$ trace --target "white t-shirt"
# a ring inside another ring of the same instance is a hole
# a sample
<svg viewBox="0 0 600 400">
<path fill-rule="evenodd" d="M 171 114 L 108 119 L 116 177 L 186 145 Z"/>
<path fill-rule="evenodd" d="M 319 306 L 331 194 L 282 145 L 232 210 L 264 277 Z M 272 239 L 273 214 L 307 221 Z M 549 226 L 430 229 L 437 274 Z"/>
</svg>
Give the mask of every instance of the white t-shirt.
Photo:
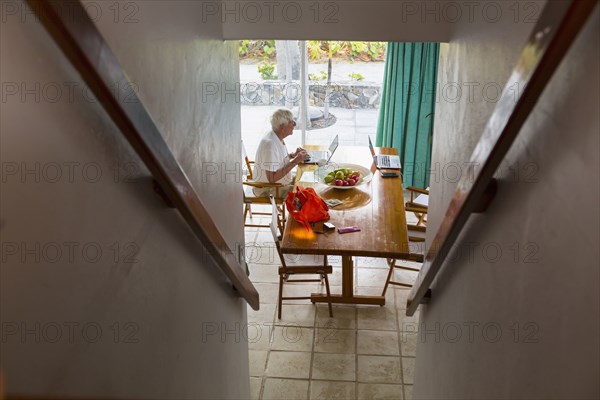
<svg viewBox="0 0 600 400">
<path fill-rule="evenodd" d="M 257 182 L 269 182 L 264 170 L 274 172 L 290 162 L 289 157 L 289 153 L 286 146 L 277 136 L 273 131 L 269 131 L 262 139 L 258 147 L 255 159 L 253 178 Z M 293 176 L 290 170 L 283 178 L 276 182 L 285 185 L 291 185 L 293 182 Z"/>
</svg>

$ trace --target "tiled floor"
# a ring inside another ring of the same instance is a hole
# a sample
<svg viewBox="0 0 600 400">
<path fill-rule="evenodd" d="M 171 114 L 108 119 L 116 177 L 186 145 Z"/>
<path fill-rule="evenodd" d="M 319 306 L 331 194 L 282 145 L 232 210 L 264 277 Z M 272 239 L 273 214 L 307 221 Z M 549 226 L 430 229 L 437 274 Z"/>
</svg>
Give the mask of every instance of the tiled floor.
<svg viewBox="0 0 600 400">
<path fill-rule="evenodd" d="M 312 305 L 309 300 L 284 302 L 282 320 L 277 319 L 278 276 L 274 243 L 269 230 L 246 228 L 247 255 L 251 278 L 260 293 L 261 307 L 258 312 L 248 308 L 251 388 L 251 399 L 411 399 L 416 345 L 418 316 L 406 318 L 405 311 L 408 289 L 390 286 L 387 294 L 385 307 L 333 305 L 334 318 L 329 318 L 327 305 Z M 388 269 L 385 260 L 357 257 L 355 263 L 356 293 L 379 294 L 383 287 Z M 307 295 L 315 291 L 325 290 L 320 284 L 287 284 L 284 288 L 285 294 Z M 329 257 L 334 269 L 330 282 L 333 292 L 341 292 L 341 259 Z M 395 279 L 414 281 L 416 274 L 404 272 Z"/>
</svg>

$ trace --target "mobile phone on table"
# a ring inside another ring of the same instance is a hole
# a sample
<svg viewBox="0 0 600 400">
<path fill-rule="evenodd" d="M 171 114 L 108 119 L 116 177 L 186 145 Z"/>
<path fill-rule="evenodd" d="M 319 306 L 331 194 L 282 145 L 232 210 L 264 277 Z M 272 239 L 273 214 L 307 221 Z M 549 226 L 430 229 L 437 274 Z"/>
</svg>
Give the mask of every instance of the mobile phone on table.
<svg viewBox="0 0 600 400">
<path fill-rule="evenodd" d="M 397 177 L 399 176 L 398 173 L 394 172 L 389 172 L 383 171 L 382 170 L 381 175 L 384 178 Z"/>
<path fill-rule="evenodd" d="M 347 233 L 357 232 L 361 230 L 359 227 L 355 226 L 349 226 L 351 227 L 338 228 L 338 233 L 342 234 Z"/>
</svg>

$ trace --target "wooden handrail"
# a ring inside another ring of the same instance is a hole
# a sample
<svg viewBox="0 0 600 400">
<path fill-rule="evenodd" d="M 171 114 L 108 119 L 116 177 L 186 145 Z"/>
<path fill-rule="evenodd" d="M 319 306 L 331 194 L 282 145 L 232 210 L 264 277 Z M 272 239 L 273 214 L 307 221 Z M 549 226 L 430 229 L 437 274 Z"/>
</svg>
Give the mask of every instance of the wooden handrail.
<svg viewBox="0 0 600 400">
<path fill-rule="evenodd" d="M 237 290 L 254 310 L 259 310 L 259 295 L 236 256 L 238 252 L 232 252 L 179 164 L 147 111 L 138 97 L 133 92 L 126 102 L 119 100 L 118 95 L 111 87 L 115 82 L 130 82 L 116 58 L 79 1 L 67 0 L 26 0 L 45 28 L 81 76 L 105 110 L 143 161 L 166 196 L 179 211 L 184 219 Z M 59 10 L 70 9 L 68 14 Z"/>
<path fill-rule="evenodd" d="M 458 184 L 441 224 L 427 253 L 421 270 L 408 297 L 406 315 L 412 316 L 429 291 L 430 287 L 471 213 L 475 211 L 491 181 L 495 172 L 514 141 L 520 130 L 555 71 L 580 30 L 592 12 L 597 2 L 592 0 L 571 0 L 569 1 L 548 1 L 535 26 L 505 87 L 510 88 L 516 87 L 522 90 L 522 94 L 516 101 L 505 93 L 497 104 L 471 157 L 470 162 L 481 167 L 472 175 L 463 175 Z"/>
</svg>

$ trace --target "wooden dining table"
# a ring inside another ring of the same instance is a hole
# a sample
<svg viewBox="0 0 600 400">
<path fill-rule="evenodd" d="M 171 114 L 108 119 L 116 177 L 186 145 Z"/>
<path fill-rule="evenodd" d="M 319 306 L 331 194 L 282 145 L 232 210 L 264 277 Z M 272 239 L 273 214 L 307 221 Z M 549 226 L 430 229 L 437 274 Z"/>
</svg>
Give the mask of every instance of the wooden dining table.
<svg viewBox="0 0 600 400">
<path fill-rule="evenodd" d="M 354 285 L 354 257 L 360 256 L 393 259 L 409 257 L 408 238 L 401 177 L 383 178 L 380 170 L 376 169 L 368 147 L 345 147 L 339 146 L 330 161 L 334 165 L 354 164 L 367 168 L 372 174 L 370 181 L 348 189 L 340 189 L 318 182 L 316 171 L 317 166 L 300 164 L 295 182 L 305 187 L 313 187 L 323 199 L 338 199 L 344 202 L 340 205 L 329 208 L 330 222 L 335 226 L 335 230 L 327 230 L 323 233 L 317 233 L 313 230 L 308 230 L 290 216 L 286 225 L 280 246 L 283 253 L 341 256 L 342 264 L 342 293 L 332 294 L 332 303 L 385 305 L 385 296 L 356 295 Z M 397 150 L 392 148 L 375 148 L 378 154 L 397 155 Z M 339 234 L 337 228 L 356 226 L 361 229 L 357 232 Z M 320 293 L 312 293 L 311 302 L 326 302 L 325 295 Z M 317 146 L 306 146 L 309 151 Z M 381 281 L 382 288 L 385 282 Z"/>
</svg>

